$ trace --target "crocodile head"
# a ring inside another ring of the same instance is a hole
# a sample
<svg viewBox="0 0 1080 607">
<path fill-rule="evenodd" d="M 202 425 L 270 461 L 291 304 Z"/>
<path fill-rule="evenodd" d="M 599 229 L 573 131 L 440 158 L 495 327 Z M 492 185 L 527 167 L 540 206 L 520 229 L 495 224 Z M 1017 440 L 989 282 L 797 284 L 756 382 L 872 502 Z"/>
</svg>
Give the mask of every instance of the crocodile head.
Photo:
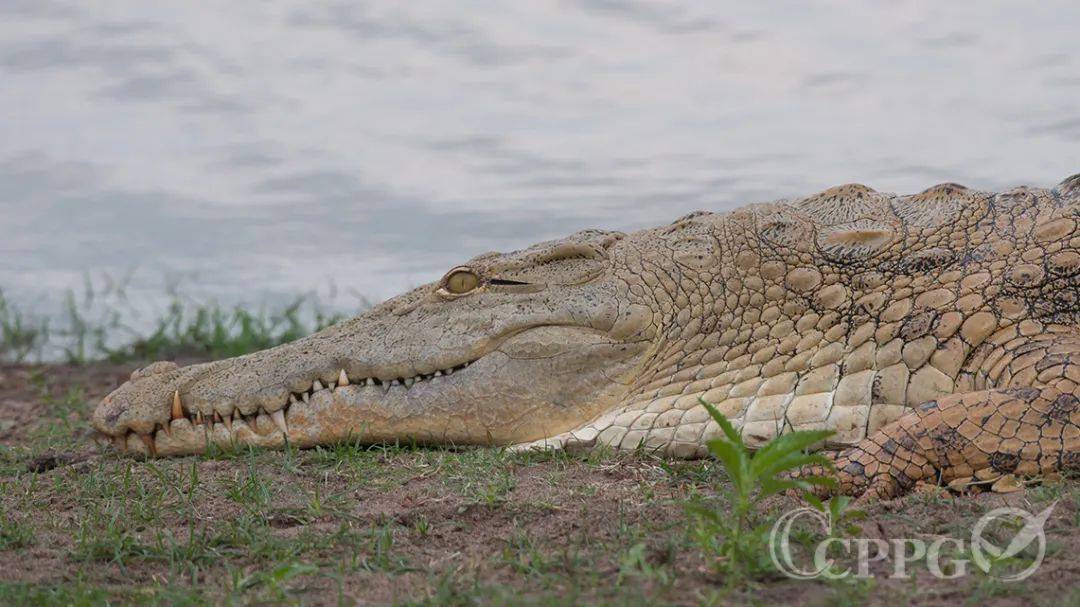
<svg viewBox="0 0 1080 607">
<path fill-rule="evenodd" d="M 348 440 L 462 444 L 512 444 L 534 440 L 576 428 L 615 403 L 625 394 L 655 335 L 653 307 L 634 300 L 625 273 L 628 246 L 622 233 L 590 231 L 509 254 L 484 254 L 448 271 L 442 279 L 392 299 L 361 315 L 300 340 L 246 356 L 184 367 L 161 361 L 140 370 L 100 403 L 93 416 L 93 424 L 123 449 L 164 455 L 201 452 L 209 443 L 272 446 L 288 443 L 302 447 Z"/>
</svg>

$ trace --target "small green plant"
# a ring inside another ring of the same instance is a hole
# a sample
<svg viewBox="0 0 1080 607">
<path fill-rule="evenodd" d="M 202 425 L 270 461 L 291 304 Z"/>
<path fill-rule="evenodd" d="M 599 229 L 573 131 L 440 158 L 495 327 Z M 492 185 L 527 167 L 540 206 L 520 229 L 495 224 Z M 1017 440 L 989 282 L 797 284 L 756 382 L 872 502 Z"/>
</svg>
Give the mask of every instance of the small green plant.
<svg viewBox="0 0 1080 607">
<path fill-rule="evenodd" d="M 807 453 L 807 449 L 831 435 L 831 430 L 796 431 L 780 435 L 754 452 L 744 442 L 740 433 L 717 409 L 703 399 L 699 399 L 723 433 L 720 437 L 707 441 L 706 445 L 710 453 L 725 469 L 730 485 L 723 492 L 727 502 L 725 511 L 711 508 L 698 499 L 685 506 L 697 523 L 693 534 L 706 553 L 715 556 L 715 566 L 730 584 L 749 578 L 762 577 L 774 569 L 768 555 L 767 538 L 771 522 L 766 519 L 762 503 L 767 497 L 787 491 L 800 491 L 808 495 L 814 486 L 832 486 L 835 482 L 831 477 L 810 475 L 796 478 L 786 474 L 813 464 L 831 471 L 831 462 L 821 454 Z M 846 506 L 837 501 L 837 507 Z"/>
</svg>

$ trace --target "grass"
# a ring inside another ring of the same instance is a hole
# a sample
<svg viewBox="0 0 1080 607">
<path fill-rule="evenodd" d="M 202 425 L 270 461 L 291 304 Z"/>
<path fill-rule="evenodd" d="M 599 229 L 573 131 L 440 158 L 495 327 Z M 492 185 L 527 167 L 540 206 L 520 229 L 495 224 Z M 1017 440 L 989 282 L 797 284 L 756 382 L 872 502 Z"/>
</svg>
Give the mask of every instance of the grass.
<svg viewBox="0 0 1080 607">
<path fill-rule="evenodd" d="M 389 451 L 374 449 L 350 462 L 375 474 L 374 466 L 382 461 L 392 479 L 401 467 L 413 474 L 435 468 L 450 481 L 432 475 L 429 495 L 455 494 L 448 515 L 436 524 L 421 518 L 406 526 L 390 518 L 358 516 L 346 496 L 367 488 L 361 479 L 338 483 L 303 482 L 303 490 L 281 486 L 281 452 L 252 452 L 227 461 L 210 458 L 145 463 L 105 460 L 82 472 L 67 470 L 54 472 L 54 484 L 40 483 L 28 491 L 31 496 L 63 494 L 73 513 L 38 524 L 46 534 L 70 533 L 72 546 L 64 558 L 81 569 L 125 572 L 141 580 L 148 569 L 178 583 L 202 588 L 192 599 L 214 597 L 245 602 L 291 603 L 310 588 L 332 585 L 336 577 L 357 579 L 375 575 L 417 575 L 427 579 L 426 567 L 399 550 L 399 544 L 415 545 L 437 534 L 466 533 L 478 523 L 468 515 L 472 507 L 503 509 L 505 501 L 488 501 L 489 489 L 475 490 L 475 478 L 505 478 L 528 459 L 500 451 L 459 451 L 417 450 L 405 447 Z M 583 574 L 606 546 L 579 547 L 553 552 L 546 535 L 520 528 L 483 565 L 524 575 L 545 588 Z M 136 582 L 138 592 L 76 585 L 51 589 L 0 585 L 0 595 L 51 604 L 66 603 L 84 594 L 94 603 L 104 597 L 150 603 L 176 599 L 161 588 Z M 629 590 L 650 579 L 669 584 L 673 577 L 653 562 L 644 542 L 647 529 L 631 529 L 635 542 L 615 552 L 618 569 L 616 585 Z M 299 456 L 298 474 L 317 478 L 333 469 L 325 458 L 307 451 Z M 216 475 L 205 472 L 218 462 L 230 464 Z M 10 535 L 4 525 L 3 537 L 26 538 L 26 530 Z M 582 578 L 580 593 L 594 583 Z M 209 575 L 219 583 L 202 584 Z"/>
<path fill-rule="evenodd" d="M 149 324 L 148 329 L 136 330 L 122 320 L 131 313 L 123 291 L 113 287 L 106 287 L 99 293 L 89 282 L 80 296 L 69 290 L 65 295 L 59 315 L 41 316 L 19 309 L 0 291 L 0 362 L 17 363 L 51 360 L 82 364 L 100 360 L 116 362 L 184 358 L 217 358 L 241 355 L 292 341 L 340 321 L 344 316 L 326 311 L 314 295 L 297 296 L 289 303 L 274 307 L 262 306 L 252 309 L 243 305 L 225 306 L 212 302 L 200 302 L 174 292 L 168 304 Z M 369 306 L 366 300 L 360 300 L 360 310 Z"/>
<path fill-rule="evenodd" d="M 237 356 L 292 341 L 340 321 L 342 316 L 323 313 L 309 298 L 300 297 L 278 310 L 260 309 L 254 313 L 242 307 L 224 308 L 211 304 L 202 304 L 190 307 L 179 301 L 173 301 L 164 316 L 157 321 L 157 326 L 150 334 L 140 337 L 121 347 L 104 349 L 105 356 L 114 361 L 136 359 L 155 359 L 175 357 L 179 354 L 194 357 L 216 358 Z M 303 307 L 313 306 L 313 319 L 309 322 L 302 318 Z"/>
<path fill-rule="evenodd" d="M 9 565 L 0 576 L 0 603 L 55 605 L 116 603 L 154 604 L 343 602 L 367 596 L 366 586 L 386 578 L 415 592 L 380 591 L 386 600 L 400 604 L 564 604 L 567 596 L 604 604 L 662 604 L 679 578 L 670 560 L 691 547 L 669 520 L 652 521 L 624 504 L 600 524 L 599 535 L 581 534 L 565 545 L 547 524 L 554 518 L 580 516 L 606 494 L 566 487 L 582 475 L 629 470 L 641 463 L 650 480 L 632 491 L 651 483 L 677 488 L 678 466 L 659 466 L 654 458 L 598 452 L 580 456 L 557 452 L 517 453 L 494 449 L 428 449 L 407 445 L 373 446 L 347 443 L 300 452 L 239 449 L 196 457 L 141 462 L 110 455 L 40 473 L 29 473 L 20 464 L 67 441 L 77 442 L 88 409 L 85 389 L 55 383 L 46 372 L 29 379 L 45 414 L 21 445 L 4 454 L 12 465 L 0 469 L 0 559 Z M 18 573 L 9 569 L 19 551 L 31 547 L 68 573 L 57 576 L 37 567 Z M 471 538 L 493 524 L 504 528 L 479 544 Z M 46 578 L 35 583 L 17 579 L 31 572 Z M 520 582 L 530 587 L 524 600 L 514 586 Z M 541 492 L 539 498 L 518 496 L 522 489 Z M 28 516 L 47 509 L 50 516 Z M 434 557 L 426 549 L 439 546 Z"/>
<path fill-rule="evenodd" d="M 17 519 L 15 513 L 0 512 L 0 550 L 24 548 L 31 545 L 33 540 L 33 532 L 31 526 L 25 521 Z"/>
<path fill-rule="evenodd" d="M 5 297 L 0 289 L 0 361 L 8 361 L 21 362 L 42 351 L 50 333 L 48 320 L 32 317 L 15 308 Z"/>
</svg>

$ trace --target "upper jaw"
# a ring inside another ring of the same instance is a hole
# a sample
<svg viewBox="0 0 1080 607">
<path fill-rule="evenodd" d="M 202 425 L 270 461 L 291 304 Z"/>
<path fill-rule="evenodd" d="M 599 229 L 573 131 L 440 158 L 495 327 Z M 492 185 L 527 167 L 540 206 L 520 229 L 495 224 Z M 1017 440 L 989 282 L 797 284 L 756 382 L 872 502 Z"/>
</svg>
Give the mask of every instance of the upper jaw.
<svg viewBox="0 0 1080 607">
<path fill-rule="evenodd" d="M 433 363 L 429 366 L 417 365 L 419 372 L 401 372 L 405 365 L 388 366 L 373 372 L 358 364 L 318 364 L 321 357 L 306 361 L 296 348 L 281 347 L 252 355 L 181 368 L 171 363 L 157 363 L 133 373 L 132 378 L 104 399 L 94 413 L 93 423 L 99 431 L 111 437 L 125 437 L 129 434 L 154 437 L 159 430 L 168 433 L 171 424 L 182 419 L 196 425 L 215 422 L 229 424 L 234 420 L 253 419 L 263 415 L 280 423 L 281 417 L 294 403 L 307 402 L 318 393 L 350 386 L 380 390 L 385 394 L 397 389 L 407 391 L 417 384 L 455 375 L 468 367 L 479 358 L 462 358 L 452 364 Z M 291 357 L 293 364 L 277 372 L 273 371 L 272 360 L 256 360 L 260 358 L 278 359 Z M 266 365 L 267 371 L 251 373 L 259 364 Z M 350 367 L 362 370 L 349 372 Z"/>
<path fill-rule="evenodd" d="M 152 435 L 179 417 L 228 420 L 234 416 L 257 417 L 261 411 L 271 415 L 323 386 L 343 384 L 343 379 L 353 385 L 371 384 L 388 389 L 397 383 L 404 387 L 440 373 L 444 375 L 478 359 L 488 352 L 494 340 L 482 337 L 468 342 L 432 348 L 419 339 L 402 340 L 401 336 L 416 335 L 414 324 L 387 312 L 385 306 L 295 342 L 243 356 L 180 368 L 170 363 L 157 363 L 135 373 L 130 380 L 104 399 L 95 412 L 92 421 L 98 430 L 109 436 L 124 436 L 130 432 L 142 435 Z"/>
</svg>

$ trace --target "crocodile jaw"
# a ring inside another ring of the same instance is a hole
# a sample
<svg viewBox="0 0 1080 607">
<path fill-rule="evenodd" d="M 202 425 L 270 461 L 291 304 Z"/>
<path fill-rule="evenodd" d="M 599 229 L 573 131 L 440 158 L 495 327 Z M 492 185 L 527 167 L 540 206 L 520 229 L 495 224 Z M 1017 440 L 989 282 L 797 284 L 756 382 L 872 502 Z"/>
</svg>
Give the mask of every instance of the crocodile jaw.
<svg viewBox="0 0 1080 607">
<path fill-rule="evenodd" d="M 539 439 L 581 426 L 624 396 L 631 374 L 645 348 L 644 343 L 626 343 L 596 331 L 579 327 L 541 326 L 514 334 L 478 359 L 406 378 L 388 380 L 351 375 L 343 368 L 336 370 L 337 382 L 314 380 L 307 390 L 289 393 L 278 406 L 241 407 L 223 400 L 219 404 L 204 398 L 197 405 L 193 393 L 199 392 L 199 378 L 213 378 L 225 373 L 232 360 L 180 368 L 160 363 L 107 396 L 94 415 L 95 426 L 121 450 L 148 455 L 180 455 L 204 452 L 209 446 L 311 447 L 345 441 L 507 445 Z M 140 414 L 128 423 L 116 424 L 117 411 L 125 412 L 138 406 Z"/>
</svg>

